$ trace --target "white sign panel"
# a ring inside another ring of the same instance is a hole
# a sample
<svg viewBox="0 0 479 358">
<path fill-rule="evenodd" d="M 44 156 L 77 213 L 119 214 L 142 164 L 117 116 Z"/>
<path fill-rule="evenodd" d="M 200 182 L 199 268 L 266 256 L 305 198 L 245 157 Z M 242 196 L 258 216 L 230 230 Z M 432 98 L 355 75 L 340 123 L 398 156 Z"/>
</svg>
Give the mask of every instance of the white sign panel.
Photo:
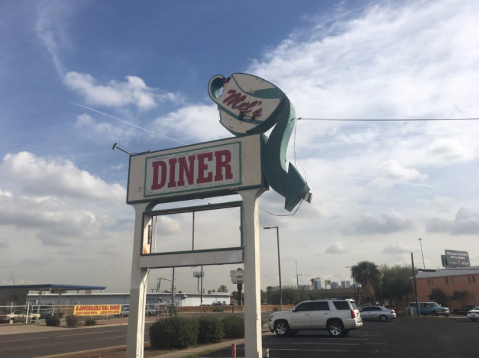
<svg viewBox="0 0 479 358">
<path fill-rule="evenodd" d="M 244 283 L 244 281 L 242 277 L 240 278 L 232 278 L 232 284 L 240 284 Z"/>
<path fill-rule="evenodd" d="M 153 156 L 146 159 L 146 176 L 144 192 L 145 196 L 156 196 L 173 193 L 179 193 L 221 186 L 239 185 L 241 181 L 240 164 L 239 160 L 241 149 L 240 143 L 233 143 L 228 145 L 216 146 L 181 152 L 162 155 Z"/>
<path fill-rule="evenodd" d="M 260 135 L 240 137 L 171 149 L 163 151 L 138 154 L 130 156 L 130 167 L 127 203 L 151 201 L 171 201 L 228 194 L 235 190 L 262 187 L 266 185 L 263 179 L 261 167 L 261 157 L 262 139 Z"/>
<path fill-rule="evenodd" d="M 243 277 L 244 271 L 242 270 L 230 270 L 230 277 Z"/>
</svg>

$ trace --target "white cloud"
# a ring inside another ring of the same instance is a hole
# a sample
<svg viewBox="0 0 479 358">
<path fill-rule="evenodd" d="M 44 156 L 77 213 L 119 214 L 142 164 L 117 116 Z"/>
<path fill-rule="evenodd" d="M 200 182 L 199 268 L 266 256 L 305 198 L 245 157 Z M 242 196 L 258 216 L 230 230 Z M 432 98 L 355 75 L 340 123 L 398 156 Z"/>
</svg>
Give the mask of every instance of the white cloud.
<svg viewBox="0 0 479 358">
<path fill-rule="evenodd" d="M 413 221 L 405 217 L 399 213 L 393 210 L 386 211 L 386 213 L 379 215 L 368 213 L 364 213 L 359 216 L 359 219 L 354 222 L 347 224 L 343 224 L 340 229 L 344 234 L 351 235 L 378 234 L 387 234 L 402 231 L 412 230 L 414 227 Z"/>
<path fill-rule="evenodd" d="M 78 245 L 88 240 L 100 240 L 106 238 L 106 233 L 101 231 L 104 225 L 96 218 L 94 213 L 69 206 L 55 198 L 47 197 L 40 199 L 25 197 L 0 197 L 0 226 L 13 226 L 19 229 L 24 229 L 32 230 L 36 233 L 36 237 L 46 245 L 58 245 L 62 246 L 71 245 Z"/>
<path fill-rule="evenodd" d="M 399 244 L 397 245 L 390 245 L 386 247 L 382 250 L 383 253 L 392 254 L 398 254 L 409 253 L 415 251 L 417 251 L 416 250 L 406 245 Z"/>
<path fill-rule="evenodd" d="M 341 242 L 338 242 L 333 245 L 329 247 L 325 250 L 325 253 L 336 254 L 341 253 L 345 253 L 350 251 L 350 247 L 346 244 Z"/>
<path fill-rule="evenodd" d="M 113 140 L 118 140 L 129 136 L 134 134 L 134 129 L 131 127 L 119 126 L 115 126 L 107 122 L 98 122 L 89 115 L 87 114 L 82 114 L 78 116 L 75 123 L 75 127 L 85 129 L 90 129 L 106 138 Z"/>
<path fill-rule="evenodd" d="M 467 161 L 473 159 L 474 155 L 473 151 L 467 149 L 460 143 L 458 139 L 454 138 L 438 138 L 431 143 L 427 151 L 427 154 L 433 156 L 438 162 L 442 166 L 446 166 L 458 162 Z"/>
<path fill-rule="evenodd" d="M 65 3 L 59 3 L 43 2 L 37 7 L 38 11 L 35 26 L 36 34 L 47 50 L 51 57 L 55 68 L 58 75 L 63 78 L 65 70 L 64 66 L 61 60 L 60 49 L 63 48 L 69 47 L 69 41 L 65 27 L 72 9 L 70 5 Z"/>
<path fill-rule="evenodd" d="M 394 160 L 390 159 L 381 163 L 378 167 L 378 176 L 374 178 L 370 184 L 374 186 L 387 188 L 392 186 L 396 183 L 403 183 L 415 180 L 423 181 L 427 179 L 427 175 L 424 175 L 415 169 L 411 168 L 406 168 L 402 166 Z"/>
<path fill-rule="evenodd" d="M 158 101 L 163 100 L 175 100 L 176 96 L 171 93 L 161 95 L 157 94 L 158 90 L 147 86 L 141 78 L 134 76 L 126 76 L 126 82 L 109 81 L 107 85 L 98 85 L 96 79 L 90 75 L 72 71 L 65 74 L 64 82 L 71 89 L 82 95 L 88 104 L 119 108 L 124 106 L 133 105 L 142 110 L 148 110 L 156 106 Z"/>
<path fill-rule="evenodd" d="M 6 239 L 2 238 L 0 238 L 0 249 L 4 249 L 9 247 L 9 245 Z"/>
<path fill-rule="evenodd" d="M 428 219 L 426 222 L 426 228 L 427 232 L 435 233 L 446 232 L 452 235 L 475 235 L 479 234 L 479 213 L 473 209 L 461 207 L 457 212 L 454 220 L 450 220 L 438 218 L 437 217 Z"/>
<path fill-rule="evenodd" d="M 123 205 L 126 195 L 125 189 L 118 184 L 107 184 L 98 177 L 78 168 L 70 161 L 59 158 L 57 159 L 45 159 L 28 152 L 22 152 L 15 154 L 7 154 L 1 166 L 2 176 L 6 177 L 12 185 L 20 186 L 23 193 L 37 197 L 50 196 L 55 196 L 62 197 L 64 201 L 68 198 L 78 200 L 91 200 L 110 203 L 112 205 Z"/>
<path fill-rule="evenodd" d="M 216 105 L 190 105 L 181 108 L 176 111 L 169 113 L 154 120 L 150 128 L 156 132 L 163 133 L 190 141 L 205 141 L 223 138 L 231 136 L 227 130 L 219 123 L 219 115 Z"/>
<path fill-rule="evenodd" d="M 449 212 L 453 210 L 457 205 L 457 201 L 455 199 L 448 197 L 447 197 L 436 196 L 431 199 L 422 200 L 422 202 L 427 210 L 429 211 L 436 212 Z"/>
</svg>

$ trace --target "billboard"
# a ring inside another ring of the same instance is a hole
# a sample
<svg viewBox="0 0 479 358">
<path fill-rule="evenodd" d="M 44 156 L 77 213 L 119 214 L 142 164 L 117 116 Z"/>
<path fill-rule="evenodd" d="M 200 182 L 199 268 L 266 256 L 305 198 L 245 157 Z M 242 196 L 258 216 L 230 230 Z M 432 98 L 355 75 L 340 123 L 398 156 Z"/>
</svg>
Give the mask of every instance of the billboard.
<svg viewBox="0 0 479 358">
<path fill-rule="evenodd" d="M 106 315 L 117 315 L 121 313 L 121 305 L 118 304 L 114 305 L 74 305 L 74 315 L 83 316 Z"/>
<path fill-rule="evenodd" d="M 263 187 L 267 187 L 262 175 L 261 160 L 261 152 L 264 138 L 260 135 L 251 135 L 246 137 L 228 139 L 154 152 L 142 153 L 130 156 L 130 166 L 127 203 L 155 201 L 162 202 L 168 202 L 221 195 L 234 194 L 237 190 Z"/>
<path fill-rule="evenodd" d="M 452 268 L 465 267 L 470 267 L 470 264 L 468 252 L 464 251 L 448 250 L 446 248 L 445 253 L 445 261 L 446 267 Z"/>
</svg>

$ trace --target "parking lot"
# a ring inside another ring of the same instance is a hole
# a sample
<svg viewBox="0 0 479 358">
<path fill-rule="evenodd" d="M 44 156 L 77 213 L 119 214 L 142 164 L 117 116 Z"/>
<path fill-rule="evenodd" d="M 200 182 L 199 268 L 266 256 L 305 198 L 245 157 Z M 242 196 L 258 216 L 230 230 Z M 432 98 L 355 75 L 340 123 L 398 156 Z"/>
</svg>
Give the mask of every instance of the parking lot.
<svg viewBox="0 0 479 358">
<path fill-rule="evenodd" d="M 479 336 L 479 323 L 462 318 L 426 317 L 422 318 L 400 318 L 387 322 L 365 322 L 363 327 L 350 333 L 346 338 L 330 338 L 326 332 L 307 331 L 299 333 L 295 336 L 281 338 L 274 335 L 263 336 L 263 348 L 269 348 L 269 357 L 299 357 L 303 358 L 324 357 L 345 357 L 364 358 L 373 356 L 382 357 L 432 358 L 479 357 L 479 345 L 477 340 Z M 231 349 L 224 349 L 201 357 L 231 357 Z M 237 357 L 244 357 L 244 346 L 237 346 Z"/>
</svg>

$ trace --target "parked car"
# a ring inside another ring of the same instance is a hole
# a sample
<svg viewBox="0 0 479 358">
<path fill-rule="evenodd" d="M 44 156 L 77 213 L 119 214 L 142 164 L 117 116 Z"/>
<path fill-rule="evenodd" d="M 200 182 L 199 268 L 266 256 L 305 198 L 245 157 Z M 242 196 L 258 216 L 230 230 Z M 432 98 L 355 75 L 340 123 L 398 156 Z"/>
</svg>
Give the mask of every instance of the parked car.
<svg viewBox="0 0 479 358">
<path fill-rule="evenodd" d="M 116 315 L 118 317 L 129 317 L 129 304 L 125 304 L 121 306 L 121 310 L 120 314 Z"/>
<path fill-rule="evenodd" d="M 456 314 L 463 315 L 467 315 L 467 313 L 471 310 L 472 310 L 477 306 L 471 305 L 465 305 L 458 309 L 453 310 L 453 313 Z"/>
<path fill-rule="evenodd" d="M 476 322 L 477 319 L 479 319 L 479 306 L 477 306 L 475 307 L 467 313 L 467 317 L 473 321 L 474 322 Z"/>
<path fill-rule="evenodd" d="M 395 311 L 390 309 L 384 308 L 386 307 L 375 305 L 371 305 L 373 306 L 363 306 L 360 310 L 361 318 L 364 320 L 378 320 L 384 322 L 388 321 L 390 319 L 395 319 L 397 315 Z"/>
<path fill-rule="evenodd" d="M 38 315 L 36 314 L 29 314 L 24 310 L 16 310 L 12 312 L 4 311 L 0 313 L 0 322 L 6 323 L 10 323 L 10 324 L 18 322 L 32 322 L 36 321 Z"/>
<path fill-rule="evenodd" d="M 349 299 L 319 299 L 317 300 L 305 301 L 298 304 L 291 310 L 272 313 L 268 324 L 271 332 L 275 332 L 279 336 L 283 336 L 295 334 L 301 330 L 327 330 L 332 337 L 341 337 L 347 335 L 350 330 L 360 328 L 363 324 L 359 311 L 354 301 Z"/>
<path fill-rule="evenodd" d="M 448 317 L 450 313 L 449 308 L 440 306 L 438 303 L 434 302 L 419 302 L 419 314 L 422 315 L 430 315 L 435 316 L 442 315 Z M 416 308 L 416 302 L 411 302 L 410 304 L 409 302 L 409 307 L 413 307 Z"/>
<path fill-rule="evenodd" d="M 46 305 L 42 306 L 35 306 L 33 310 L 33 311 L 35 314 L 39 314 L 39 319 L 45 319 L 50 316 L 54 315 L 54 308 L 51 306 Z"/>
<path fill-rule="evenodd" d="M 154 308 L 149 308 L 147 307 L 145 311 L 145 316 L 158 316 L 160 313 L 160 311 Z"/>
</svg>

